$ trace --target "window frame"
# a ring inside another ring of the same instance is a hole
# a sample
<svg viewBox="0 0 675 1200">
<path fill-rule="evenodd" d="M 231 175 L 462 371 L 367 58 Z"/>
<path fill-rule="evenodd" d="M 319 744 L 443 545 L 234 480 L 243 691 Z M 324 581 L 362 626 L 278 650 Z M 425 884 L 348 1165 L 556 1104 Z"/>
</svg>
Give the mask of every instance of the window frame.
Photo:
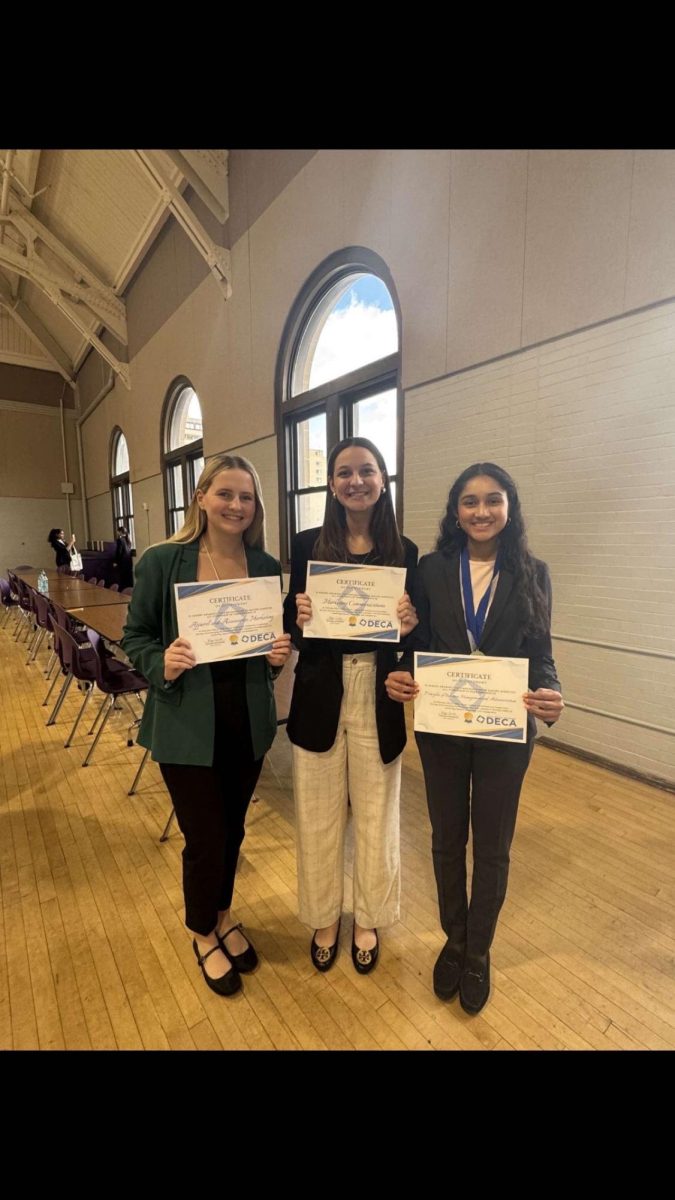
<svg viewBox="0 0 675 1200">
<path fill-rule="evenodd" d="M 195 462 L 200 459 L 204 460 L 203 437 L 172 450 L 166 448 L 172 421 L 182 394 L 186 388 L 192 388 L 199 401 L 199 394 L 190 380 L 183 375 L 175 378 L 168 390 L 164 402 L 161 425 L 161 456 L 164 499 L 166 536 L 170 538 L 183 522 L 177 519 L 176 529 L 173 528 L 174 515 L 179 513 L 184 516 L 195 489 L 197 480 L 201 471 L 195 472 Z M 176 492 L 174 480 L 174 470 L 179 467 L 184 502 L 182 506 L 176 503 Z"/>
<path fill-rule="evenodd" d="M 395 511 L 400 528 L 403 520 L 403 459 L 404 419 L 401 380 L 401 314 L 396 289 L 386 264 L 373 252 L 363 247 L 348 247 L 325 260 L 310 276 L 294 302 L 283 332 L 275 380 L 276 402 L 275 410 L 279 491 L 280 550 L 283 566 L 288 570 L 292 540 L 297 530 L 297 500 L 300 495 L 326 493 L 327 484 L 300 488 L 298 484 L 297 440 L 295 432 L 300 422 L 322 414 L 326 415 L 326 446 L 328 454 L 335 443 L 353 434 L 354 406 L 371 395 L 387 390 L 396 391 L 397 461 L 389 479 L 396 485 Z M 391 296 L 397 322 L 399 347 L 397 351 L 300 394 L 291 395 L 291 383 L 296 359 L 307 323 L 327 292 L 342 278 L 356 273 L 375 275 L 383 281 Z"/>
<path fill-rule="evenodd" d="M 122 430 L 119 426 L 114 426 L 111 436 L 109 461 L 110 485 L 114 539 L 117 539 L 119 526 L 123 525 L 128 529 L 132 550 L 135 550 L 135 528 L 132 493 L 130 478 L 130 463 L 128 471 L 115 474 L 115 469 L 119 439 L 123 437 L 127 447 L 127 457 L 129 448 L 127 439 Z"/>
</svg>

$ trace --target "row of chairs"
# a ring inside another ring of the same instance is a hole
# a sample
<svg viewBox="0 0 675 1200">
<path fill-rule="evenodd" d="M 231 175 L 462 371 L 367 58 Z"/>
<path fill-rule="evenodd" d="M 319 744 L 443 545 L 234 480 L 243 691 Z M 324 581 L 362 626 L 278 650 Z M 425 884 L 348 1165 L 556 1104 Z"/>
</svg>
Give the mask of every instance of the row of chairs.
<svg viewBox="0 0 675 1200">
<path fill-rule="evenodd" d="M 149 685 L 142 675 L 126 666 L 107 651 L 101 638 L 95 631 L 78 625 L 58 603 L 29 586 L 14 572 L 8 571 L 8 580 L 0 580 L 2 606 L 6 610 L 3 625 L 7 624 L 12 609 L 16 614 L 15 641 L 19 641 L 24 631 L 24 641 L 33 633 L 28 652 L 27 665 L 34 662 L 45 635 L 52 638 L 52 653 L 46 673 L 48 679 L 57 663 L 59 668 L 55 674 L 43 703 L 47 706 L 58 680 L 62 678 L 62 686 L 47 722 L 48 727 L 55 724 L 73 680 L 77 681 L 85 695 L 65 745 L 70 746 L 95 689 L 104 695 L 99 711 L 89 733 L 93 734 L 98 725 L 98 731 L 81 766 L 89 765 L 117 699 L 123 699 L 130 707 L 134 725 L 139 719 L 128 699 L 133 695 L 142 703 L 141 697 Z"/>
<path fill-rule="evenodd" d="M 106 587 L 105 579 L 98 580 L 96 576 L 93 576 L 86 580 L 87 583 L 100 587 Z M 120 594 L 125 595 L 131 595 L 133 592 L 133 587 L 127 587 L 122 590 Z M 119 584 L 114 583 L 110 585 L 109 590 L 115 592 L 119 592 Z"/>
<path fill-rule="evenodd" d="M 97 733 L 81 766 L 88 766 L 116 702 L 121 698 L 130 706 L 133 718 L 127 739 L 127 747 L 133 745 L 131 731 L 139 725 L 140 719 L 131 707 L 129 697 L 133 693 L 139 700 L 149 685 L 142 675 L 127 668 L 107 651 L 99 634 L 74 622 L 67 612 L 53 600 L 25 584 L 15 572 L 33 568 L 17 567 L 14 572 L 8 570 L 8 580 L 0 579 L 0 599 L 4 614 L 3 627 L 7 625 L 12 609 L 16 615 L 16 631 L 13 640 L 27 639 L 30 629 L 35 631 L 28 653 L 27 665 L 34 662 L 45 635 L 53 641 L 52 652 L 45 674 L 50 679 L 54 668 L 58 667 L 43 703 L 43 707 L 47 706 L 58 680 L 62 679 L 61 689 L 47 722 L 48 726 L 55 724 L 73 680 L 77 680 L 85 694 L 64 747 L 70 746 L 95 689 L 103 693 L 103 700 L 88 736 Z M 149 756 L 149 751 L 145 750 L 128 795 L 135 795 Z M 160 838 L 162 842 L 167 840 L 175 814 L 173 808 Z M 122 594 L 131 593 L 134 589 L 128 588 Z"/>
</svg>

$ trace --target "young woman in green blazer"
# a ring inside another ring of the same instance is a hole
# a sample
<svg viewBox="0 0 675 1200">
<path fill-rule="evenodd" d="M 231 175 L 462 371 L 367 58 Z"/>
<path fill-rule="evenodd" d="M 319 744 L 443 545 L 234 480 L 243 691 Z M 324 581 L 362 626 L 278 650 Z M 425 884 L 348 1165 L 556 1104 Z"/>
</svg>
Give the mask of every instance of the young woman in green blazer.
<svg viewBox="0 0 675 1200">
<path fill-rule="evenodd" d="M 193 935 L 193 947 L 208 986 L 220 995 L 232 995 L 241 988 L 240 974 L 256 969 L 257 953 L 231 914 L 232 894 L 245 817 L 266 753 L 277 731 L 272 679 L 290 655 L 290 635 L 282 633 L 265 656 L 197 665 L 189 641 L 178 636 L 173 587 L 175 583 L 278 575 L 281 584 L 281 564 L 264 551 L 264 509 L 258 476 L 252 464 L 244 457 L 226 454 L 211 459 L 204 468 L 181 530 L 166 542 L 149 548 L 140 560 L 122 644 L 129 658 L 151 683 L 138 738 L 158 762 L 185 838 L 183 874 L 187 926 Z"/>
</svg>

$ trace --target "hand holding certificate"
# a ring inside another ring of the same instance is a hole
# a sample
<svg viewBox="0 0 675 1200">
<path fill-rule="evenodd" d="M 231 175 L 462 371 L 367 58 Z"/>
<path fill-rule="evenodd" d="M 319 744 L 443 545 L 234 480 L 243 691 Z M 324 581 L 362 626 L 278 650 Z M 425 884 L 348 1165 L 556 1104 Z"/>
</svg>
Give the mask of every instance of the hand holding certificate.
<svg viewBox="0 0 675 1200">
<path fill-rule="evenodd" d="M 278 575 L 211 582 L 174 584 L 179 635 L 189 642 L 196 664 L 263 655 L 271 651 L 273 643 L 282 635 L 283 626 L 281 596 Z"/>
<path fill-rule="evenodd" d="M 406 570 L 400 567 L 329 563 L 310 561 L 307 567 L 306 594 L 310 597 L 312 617 L 303 624 L 303 635 L 308 638 L 320 638 L 398 643 L 402 634 L 397 609 L 405 588 Z"/>
<path fill-rule="evenodd" d="M 420 689 L 415 704 L 414 727 L 416 731 L 521 743 L 527 741 L 527 712 L 523 697 L 528 687 L 528 660 L 520 658 L 492 658 L 482 655 L 456 655 L 415 652 L 415 679 Z"/>
</svg>

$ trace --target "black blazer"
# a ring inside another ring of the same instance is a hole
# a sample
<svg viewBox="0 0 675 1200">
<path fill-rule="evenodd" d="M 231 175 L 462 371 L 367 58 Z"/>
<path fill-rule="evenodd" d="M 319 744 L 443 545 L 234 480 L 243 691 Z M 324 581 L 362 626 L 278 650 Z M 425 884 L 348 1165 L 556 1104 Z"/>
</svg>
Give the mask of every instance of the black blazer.
<svg viewBox="0 0 675 1200">
<path fill-rule="evenodd" d="M 437 651 L 441 653 L 470 654 L 471 650 L 468 638 L 460 586 L 459 555 L 455 552 L 448 556 L 438 551 L 422 557 L 416 575 L 413 599 L 420 622 L 406 640 L 406 648 L 399 670 L 413 670 L 413 651 Z M 487 655 L 529 658 L 529 688 L 535 690 L 541 686 L 561 691 L 552 654 L 550 627 L 552 594 L 549 570 L 544 562 L 535 559 L 537 579 L 548 601 L 548 626 L 545 633 L 535 639 L 525 634 L 526 614 L 523 602 L 515 585 L 515 574 L 505 566 L 501 568 L 495 592 L 484 627 L 479 649 Z M 536 720 L 528 713 L 529 738 L 536 733 Z"/>
<path fill-rule="evenodd" d="M 304 639 L 296 621 L 296 593 L 305 593 L 307 564 L 313 557 L 313 548 L 320 530 L 316 528 L 300 532 L 292 541 L 290 591 L 284 603 L 284 625 L 299 653 L 287 729 L 290 740 L 302 748 L 316 752 L 325 752 L 333 746 L 336 736 L 343 693 L 342 670 L 342 651 L 328 639 Z M 406 742 L 404 706 L 388 698 L 384 685 L 387 675 L 398 667 L 397 651 L 404 649 L 402 643 L 398 646 L 378 644 L 372 647 L 376 654 L 376 716 L 380 754 L 384 764 L 393 761 L 402 751 Z M 412 542 L 402 536 L 405 555 L 406 589 L 412 597 L 418 550 Z"/>
</svg>

